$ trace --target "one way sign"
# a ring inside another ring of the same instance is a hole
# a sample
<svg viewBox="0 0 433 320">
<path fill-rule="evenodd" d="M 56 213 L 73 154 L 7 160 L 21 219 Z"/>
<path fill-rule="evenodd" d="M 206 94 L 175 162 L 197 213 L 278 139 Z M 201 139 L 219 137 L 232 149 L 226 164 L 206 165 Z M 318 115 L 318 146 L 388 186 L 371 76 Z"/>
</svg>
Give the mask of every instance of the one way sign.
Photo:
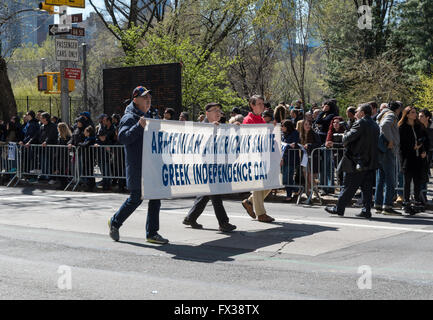
<svg viewBox="0 0 433 320">
<path fill-rule="evenodd" d="M 56 24 L 52 25 L 49 25 L 49 35 L 55 35 L 66 34 L 70 34 L 70 30 L 66 30 L 63 28 L 60 32 L 60 29 L 58 25 Z"/>
<path fill-rule="evenodd" d="M 85 30 L 84 28 L 74 27 L 69 28 L 71 29 L 60 28 L 59 25 L 55 24 L 56 25 L 49 25 L 49 34 L 50 36 L 64 34 L 69 34 L 73 36 L 80 36 L 84 37 L 85 35 Z"/>
</svg>

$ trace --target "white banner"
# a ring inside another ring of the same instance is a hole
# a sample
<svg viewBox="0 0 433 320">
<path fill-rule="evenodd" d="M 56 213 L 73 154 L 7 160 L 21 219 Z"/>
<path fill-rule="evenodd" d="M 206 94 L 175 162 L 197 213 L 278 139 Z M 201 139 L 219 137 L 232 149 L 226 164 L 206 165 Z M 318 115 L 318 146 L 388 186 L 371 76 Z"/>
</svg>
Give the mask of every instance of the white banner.
<svg viewBox="0 0 433 320">
<path fill-rule="evenodd" d="M 281 152 L 281 136 L 280 125 L 267 124 L 247 125 L 218 125 L 202 123 L 145 119 L 147 123 L 143 137 L 142 186 L 142 199 L 161 199 L 205 195 L 224 194 L 273 189 L 282 187 L 280 168 Z"/>
</svg>

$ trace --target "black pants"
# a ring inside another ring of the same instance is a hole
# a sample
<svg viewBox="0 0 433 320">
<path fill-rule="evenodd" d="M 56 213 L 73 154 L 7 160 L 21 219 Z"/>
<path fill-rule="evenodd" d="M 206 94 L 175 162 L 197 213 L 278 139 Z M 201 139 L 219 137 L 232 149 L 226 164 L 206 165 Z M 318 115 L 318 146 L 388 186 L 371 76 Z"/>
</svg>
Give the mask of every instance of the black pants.
<svg viewBox="0 0 433 320">
<path fill-rule="evenodd" d="M 403 193 L 404 201 L 407 203 L 411 202 L 410 201 L 410 193 L 411 183 L 413 179 L 414 189 L 414 197 L 416 202 L 421 202 L 421 198 L 422 176 L 421 169 L 420 167 L 418 171 L 406 170 L 404 173 L 404 189 Z"/>
<path fill-rule="evenodd" d="M 218 221 L 219 225 L 224 225 L 222 224 L 228 223 L 229 219 L 223 205 L 222 199 L 222 195 L 215 195 L 211 196 L 205 196 L 197 197 L 194 202 L 193 206 L 189 212 L 186 218 L 191 221 L 196 221 L 201 214 L 204 210 L 210 199 L 213 205 L 215 214 Z"/>
<path fill-rule="evenodd" d="M 375 170 L 369 170 L 360 172 L 346 173 L 344 180 L 344 187 L 341 193 L 340 193 L 336 208 L 338 214 L 343 215 L 346 207 L 348 206 L 356 192 L 359 187 L 361 187 L 363 204 L 363 211 L 370 212 L 371 208 L 373 192 L 373 187 L 375 183 Z"/>
</svg>

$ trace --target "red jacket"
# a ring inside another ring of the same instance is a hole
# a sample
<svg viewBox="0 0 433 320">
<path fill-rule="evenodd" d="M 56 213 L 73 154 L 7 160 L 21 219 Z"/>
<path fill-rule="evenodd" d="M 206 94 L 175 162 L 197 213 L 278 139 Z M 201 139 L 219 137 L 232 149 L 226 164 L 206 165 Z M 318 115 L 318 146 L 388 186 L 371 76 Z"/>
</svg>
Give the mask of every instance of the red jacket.
<svg viewBox="0 0 433 320">
<path fill-rule="evenodd" d="M 259 115 L 255 115 L 251 112 L 244 118 L 243 123 L 244 124 L 259 124 L 263 123 L 264 124 L 266 123 L 264 119 Z"/>
</svg>

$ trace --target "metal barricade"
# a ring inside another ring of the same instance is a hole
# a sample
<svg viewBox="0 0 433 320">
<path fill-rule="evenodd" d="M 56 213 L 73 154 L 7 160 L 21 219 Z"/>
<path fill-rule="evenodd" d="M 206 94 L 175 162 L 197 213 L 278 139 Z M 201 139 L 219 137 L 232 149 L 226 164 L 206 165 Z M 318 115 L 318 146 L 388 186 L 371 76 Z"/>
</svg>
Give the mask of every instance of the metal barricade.
<svg viewBox="0 0 433 320">
<path fill-rule="evenodd" d="M 104 188 L 111 186 L 111 179 L 126 179 L 125 165 L 124 146 L 122 145 L 100 145 L 96 146 L 81 147 L 77 148 L 77 157 L 78 161 L 77 166 L 78 167 L 77 174 L 77 181 L 73 188 L 74 191 L 79 184 L 84 182 L 91 186 L 95 186 L 95 179 L 102 179 L 101 182 Z"/>
<path fill-rule="evenodd" d="M 307 187 L 309 198 L 307 199 L 306 204 L 311 204 L 313 199 L 313 195 L 316 195 L 322 206 L 323 202 L 318 189 L 334 189 L 341 188 L 343 184 L 343 173 L 337 172 L 337 167 L 343 156 L 345 151 L 342 145 L 338 145 L 338 147 L 330 148 L 323 147 L 315 149 L 312 151 L 309 157 L 309 167 L 308 178 L 309 184 Z"/>
<path fill-rule="evenodd" d="M 305 170 L 307 163 L 305 163 L 304 152 L 298 148 L 294 149 L 287 146 L 284 151 L 283 160 L 282 172 L 283 178 L 283 184 L 287 194 L 297 194 L 297 199 L 296 204 L 299 204 L 302 196 L 305 191 L 306 193 L 306 185 L 307 181 L 306 176 L 306 170 Z M 305 154 L 306 158 L 308 156 Z"/>
<path fill-rule="evenodd" d="M 14 187 L 18 184 L 21 179 L 25 179 L 36 180 L 37 178 L 42 179 L 55 179 L 61 182 L 61 184 L 65 186 L 64 190 L 67 190 L 72 183 L 76 180 L 76 148 L 62 145 L 32 145 L 28 146 L 18 146 L 18 179 Z"/>
<path fill-rule="evenodd" d="M 305 187 L 310 196 L 305 204 L 312 204 L 313 193 L 319 199 L 321 206 L 323 203 L 319 193 L 319 189 L 335 189 L 343 187 L 343 172 L 337 172 L 338 165 L 343 157 L 345 150 L 343 147 L 339 148 L 330 148 L 322 147 L 313 150 L 309 158 L 309 179 L 310 185 Z M 399 178 L 401 175 L 401 165 L 399 157 L 395 155 L 395 169 L 394 171 L 395 191 L 403 191 L 404 187 L 404 178 L 403 181 L 403 185 L 399 187 Z M 422 192 L 427 192 L 427 190 L 422 190 Z M 374 185 L 373 190 L 377 187 Z"/>
<path fill-rule="evenodd" d="M 18 164 L 17 145 L 14 143 L 5 143 L 0 146 L 0 175 L 2 179 L 6 176 L 10 179 L 8 186 L 15 180 L 18 174 Z"/>
</svg>

